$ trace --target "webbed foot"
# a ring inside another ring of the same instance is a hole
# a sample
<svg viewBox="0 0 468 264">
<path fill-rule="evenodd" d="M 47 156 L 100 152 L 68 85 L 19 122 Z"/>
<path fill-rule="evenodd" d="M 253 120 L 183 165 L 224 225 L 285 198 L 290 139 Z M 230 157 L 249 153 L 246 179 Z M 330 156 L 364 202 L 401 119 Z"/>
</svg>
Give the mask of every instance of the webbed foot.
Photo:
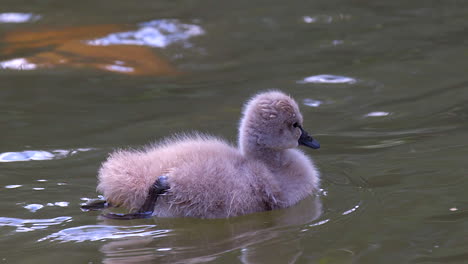
<svg viewBox="0 0 468 264">
<path fill-rule="evenodd" d="M 119 213 L 111 213 L 103 214 L 102 216 L 106 218 L 118 220 L 125 220 L 140 219 L 149 218 L 152 216 L 152 212 L 146 212 L 142 213 L 138 212 L 136 213 L 123 214 Z"/>
<path fill-rule="evenodd" d="M 90 200 L 85 204 L 81 206 L 81 209 L 85 211 L 95 211 L 100 210 L 111 207 L 113 206 L 105 200 L 99 199 L 92 199 L 94 200 Z"/>
<path fill-rule="evenodd" d="M 112 219 L 125 220 L 137 219 L 144 218 L 148 218 L 152 216 L 157 199 L 159 195 L 162 195 L 167 192 L 168 189 L 170 189 L 170 186 L 168 182 L 168 176 L 163 175 L 158 177 L 158 178 L 155 182 L 150 188 L 148 192 L 148 195 L 143 205 L 136 213 L 122 214 L 109 213 L 102 216 Z"/>
<path fill-rule="evenodd" d="M 159 177 L 158 178 L 152 187 L 154 190 L 158 195 L 163 194 L 169 189 L 170 189 L 170 187 L 167 176 L 164 175 Z"/>
</svg>

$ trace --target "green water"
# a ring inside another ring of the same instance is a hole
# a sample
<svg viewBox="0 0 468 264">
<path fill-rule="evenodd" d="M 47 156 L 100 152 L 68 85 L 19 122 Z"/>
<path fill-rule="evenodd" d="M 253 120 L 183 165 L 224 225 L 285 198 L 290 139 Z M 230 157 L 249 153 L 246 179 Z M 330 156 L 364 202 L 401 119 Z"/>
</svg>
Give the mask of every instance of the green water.
<svg viewBox="0 0 468 264">
<path fill-rule="evenodd" d="M 4 0 L 0 12 L 33 13 L 41 18 L 21 23 L 0 22 L 0 33 L 59 25 L 125 24 L 136 27 L 139 23 L 163 19 L 199 26 L 205 32 L 153 50 L 167 59 L 185 74 L 170 77 L 128 76 L 87 69 L 58 68 L 23 71 L 0 69 L 0 152 L 4 159 L 27 160 L 0 163 L 0 263 L 48 263 L 59 261 L 70 263 L 411 263 L 468 263 L 468 41 L 468 4 L 464 1 L 343 1 L 155 1 L 55 1 L 29 2 Z M 322 174 L 322 193 L 318 200 L 308 199 L 292 208 L 224 220 L 176 219 L 152 219 L 125 221 L 103 220 L 94 212 L 82 212 L 78 207 L 88 198 L 96 198 L 96 172 L 108 153 L 119 147 L 138 147 L 176 132 L 198 130 L 236 141 L 238 120 L 243 102 L 254 93 L 271 88 L 281 89 L 297 99 L 305 118 L 304 126 L 321 142 L 321 150 L 306 150 L 314 159 Z M 0 62 L 16 58 L 1 52 L 7 43 L 0 42 Z M 39 160 L 29 160 L 26 150 L 35 150 Z M 324 79 L 319 75 L 333 75 Z"/>
</svg>

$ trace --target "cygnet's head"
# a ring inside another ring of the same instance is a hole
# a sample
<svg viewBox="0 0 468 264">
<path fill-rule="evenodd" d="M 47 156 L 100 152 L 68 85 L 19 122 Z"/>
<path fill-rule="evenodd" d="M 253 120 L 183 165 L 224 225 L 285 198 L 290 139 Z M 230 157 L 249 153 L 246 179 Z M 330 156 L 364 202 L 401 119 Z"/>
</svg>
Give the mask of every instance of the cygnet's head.
<svg viewBox="0 0 468 264">
<path fill-rule="evenodd" d="M 243 153 L 252 147 L 256 148 L 261 147 L 275 150 L 279 150 L 297 147 L 299 144 L 316 149 L 320 147 L 319 143 L 310 136 L 302 129 L 303 118 L 298 106 L 294 99 L 279 91 L 268 91 L 257 95 L 252 98 L 245 105 L 239 129 L 239 145 Z"/>
</svg>

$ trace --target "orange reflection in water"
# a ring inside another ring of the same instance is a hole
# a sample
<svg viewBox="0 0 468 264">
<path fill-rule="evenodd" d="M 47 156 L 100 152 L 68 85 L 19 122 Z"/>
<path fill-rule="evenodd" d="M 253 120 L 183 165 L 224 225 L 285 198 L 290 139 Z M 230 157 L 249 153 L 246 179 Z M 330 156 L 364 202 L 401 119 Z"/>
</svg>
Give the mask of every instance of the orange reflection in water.
<svg viewBox="0 0 468 264">
<path fill-rule="evenodd" d="M 25 52 L 31 54 L 31 50 L 36 52 L 28 56 L 7 61 L 0 62 L 0 68 L 22 70 L 29 70 L 41 68 L 53 68 L 61 66 L 80 68 L 90 68 L 130 75 L 173 75 L 178 73 L 177 70 L 166 61 L 155 54 L 153 49 L 145 46 L 133 45 L 118 45 L 96 46 L 87 44 L 87 41 L 112 33 L 128 30 L 125 26 L 111 25 L 96 25 L 92 26 L 71 27 L 58 30 L 39 30 L 31 32 L 24 31 L 7 33 L 1 40 L 7 45 L 1 52 L 8 56 L 13 56 L 19 52 Z"/>
</svg>

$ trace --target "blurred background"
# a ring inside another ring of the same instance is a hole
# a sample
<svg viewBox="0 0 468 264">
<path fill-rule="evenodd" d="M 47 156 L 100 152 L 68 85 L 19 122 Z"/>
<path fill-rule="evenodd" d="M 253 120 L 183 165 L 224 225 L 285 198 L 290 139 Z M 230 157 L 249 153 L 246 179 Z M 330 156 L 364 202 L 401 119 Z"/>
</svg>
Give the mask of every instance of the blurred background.
<svg viewBox="0 0 468 264">
<path fill-rule="evenodd" d="M 468 164 L 468 3 L 464 1 L 367 1 L 363 0 L 271 1 L 125 1 L 121 0 L 81 1 L 59 0 L 34 1 L 2 0 L 0 11 L 0 263 L 47 263 L 63 259 L 70 263 L 462 263 L 468 262 Z M 304 126 L 323 146 L 318 150 L 303 150 L 314 159 L 322 174 L 322 193 L 288 209 L 218 220 L 182 219 L 149 219 L 126 221 L 100 219 L 99 212 L 82 212 L 79 205 L 99 195 L 95 192 L 97 171 L 109 152 L 117 148 L 139 147 L 176 132 L 201 131 L 236 142 L 238 121 L 243 104 L 252 94 L 269 89 L 280 89 L 297 99 L 305 118 Z"/>
</svg>

